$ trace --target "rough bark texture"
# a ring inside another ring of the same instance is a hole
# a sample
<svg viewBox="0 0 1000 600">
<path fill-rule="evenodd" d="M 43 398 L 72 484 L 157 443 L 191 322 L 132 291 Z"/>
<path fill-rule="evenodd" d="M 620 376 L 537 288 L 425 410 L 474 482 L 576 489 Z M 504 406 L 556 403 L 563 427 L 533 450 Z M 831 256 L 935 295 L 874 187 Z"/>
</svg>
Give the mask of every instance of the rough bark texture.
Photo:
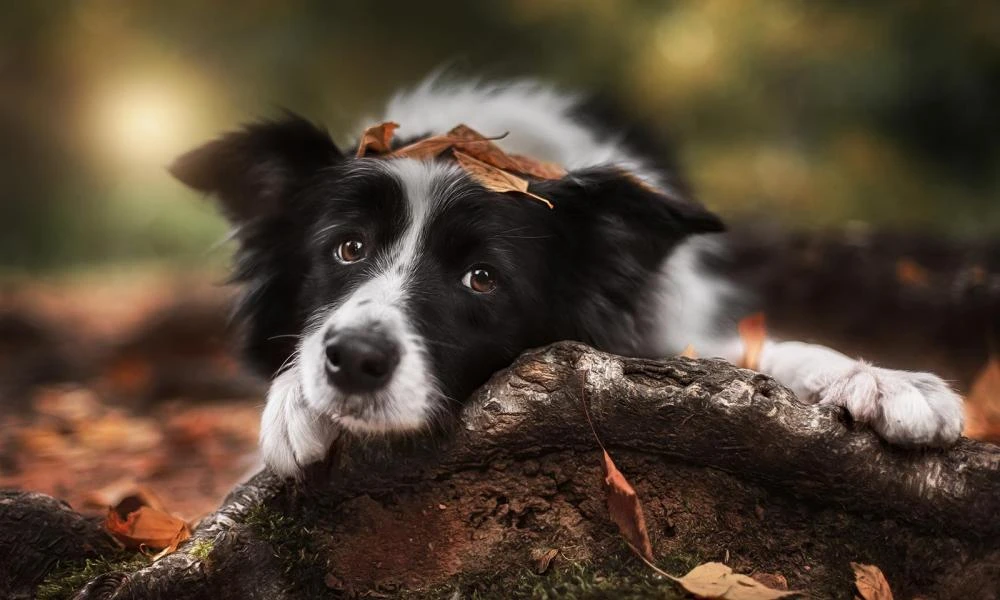
<svg viewBox="0 0 1000 600">
<path fill-rule="evenodd" d="M 604 443 L 642 498 L 659 564 L 678 573 L 706 560 L 725 560 L 738 571 L 779 573 L 814 597 L 853 597 L 849 561 L 878 564 L 900 598 L 997 598 L 1000 572 L 1000 447 L 964 440 L 947 452 L 910 452 L 885 446 L 869 430 L 851 427 L 837 410 L 799 405 L 792 394 L 769 378 L 717 361 L 679 358 L 661 361 L 621 358 L 567 342 L 526 354 L 478 391 L 448 441 L 396 443 L 393 447 L 344 443 L 323 483 L 296 487 L 263 472 L 233 492 L 216 514 L 203 521 L 182 550 L 134 573 L 108 573 L 91 582 L 76 597 L 96 599 L 165 598 L 300 598 L 406 594 L 448 597 L 455 591 L 501 597 L 534 594 L 577 564 L 597 573 L 643 569 L 631 559 L 606 514 L 598 449 L 581 408 L 581 390 Z M 21 587 L 38 582 L 38 567 L 3 561 L 0 574 Z M 77 534 L 53 525 L 46 535 L 27 540 L 28 552 L 45 552 Z M 0 558 L 24 546 L 7 511 L 1 511 Z M 533 551 L 560 550 L 547 575 L 534 575 Z M 658 594 L 674 594 L 671 584 L 648 582 Z"/>
</svg>

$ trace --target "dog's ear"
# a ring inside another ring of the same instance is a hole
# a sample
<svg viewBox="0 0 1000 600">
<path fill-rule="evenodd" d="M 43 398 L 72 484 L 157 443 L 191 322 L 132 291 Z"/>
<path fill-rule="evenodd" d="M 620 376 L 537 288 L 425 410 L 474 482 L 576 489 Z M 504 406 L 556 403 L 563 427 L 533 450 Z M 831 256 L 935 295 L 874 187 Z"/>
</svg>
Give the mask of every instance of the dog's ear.
<svg viewBox="0 0 1000 600">
<path fill-rule="evenodd" d="M 237 225 L 275 213 L 281 209 L 281 202 L 319 170 L 340 160 L 342 156 L 328 133 L 302 118 L 287 112 L 282 119 L 255 123 L 203 145 L 179 157 L 169 168 L 171 174 L 190 187 L 217 197 L 226 216 Z"/>
<path fill-rule="evenodd" d="M 657 240 L 674 243 L 689 235 L 724 231 L 725 227 L 721 219 L 697 201 L 681 193 L 662 190 L 626 171 L 616 167 L 595 167 L 572 172 L 560 180 L 540 183 L 532 186 L 533 191 L 552 200 L 555 206 L 554 214 L 563 212 L 570 216 L 570 220 L 590 229 L 605 239 L 654 246 Z"/>
</svg>

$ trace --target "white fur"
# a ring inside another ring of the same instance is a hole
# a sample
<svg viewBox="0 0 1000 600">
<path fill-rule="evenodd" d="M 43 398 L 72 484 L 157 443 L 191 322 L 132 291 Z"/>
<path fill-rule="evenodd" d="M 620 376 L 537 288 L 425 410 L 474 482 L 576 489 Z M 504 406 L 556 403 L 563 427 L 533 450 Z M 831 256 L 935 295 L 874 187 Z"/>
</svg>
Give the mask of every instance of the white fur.
<svg viewBox="0 0 1000 600">
<path fill-rule="evenodd" d="M 639 355 L 655 357 L 678 354 L 691 344 L 699 354 L 711 356 L 738 356 L 741 345 L 731 337 L 737 324 L 719 323 L 720 315 L 727 315 L 727 303 L 739 293 L 731 282 L 705 272 L 700 263 L 704 254 L 717 251 L 718 241 L 714 237 L 705 236 L 691 238 L 680 245 L 664 262 L 660 269 L 648 310 L 654 317 L 638 350 Z"/>
<path fill-rule="evenodd" d="M 773 376 L 794 391 L 802 401 L 845 407 L 855 420 L 869 424 L 887 441 L 903 445 L 938 446 L 951 444 L 960 436 L 963 425 L 962 399 L 940 378 L 932 374 L 877 368 L 863 361 L 855 360 L 823 346 L 798 342 L 767 342 L 761 355 L 760 370 Z"/>
<path fill-rule="evenodd" d="M 314 411 L 305 401 L 300 382 L 300 374 L 296 364 L 289 369 L 278 375 L 272 382 L 262 417 L 260 437 L 261 458 L 273 471 L 282 476 L 297 476 L 306 465 L 323 459 L 338 432 L 328 415 Z"/>
<path fill-rule="evenodd" d="M 263 459 L 274 471 L 284 476 L 297 475 L 305 464 L 323 458 L 340 427 L 362 433 L 412 430 L 428 426 L 439 397 L 438 386 L 429 366 L 424 341 L 412 328 L 405 312 L 410 277 L 419 255 L 427 222 L 448 196 L 448 190 L 436 188 L 455 167 L 442 164 L 403 159 L 379 163 L 401 183 L 409 207 L 408 224 L 403 236 L 388 253 L 389 258 L 356 267 L 368 269 L 370 277 L 339 305 L 326 308 L 314 316 L 297 350 L 297 359 L 273 381 L 262 420 L 261 441 Z M 330 384 L 326 374 L 324 341 L 327 331 L 346 328 L 380 327 L 402 347 L 400 361 L 387 387 L 375 393 L 374 402 L 363 402 L 363 398 L 345 394 Z"/>
<path fill-rule="evenodd" d="M 399 93 L 391 99 L 381 120 L 392 120 L 400 125 L 397 135 L 403 137 L 443 134 L 460 124 L 464 124 L 489 137 L 505 136 L 495 142 L 506 152 L 525 155 L 559 164 L 570 170 L 601 165 L 614 164 L 629 170 L 652 185 L 664 188 L 664 182 L 657 172 L 627 150 L 618 138 L 601 136 L 579 122 L 573 113 L 580 101 L 577 95 L 560 92 L 553 87 L 529 80 L 522 80 L 498 84 L 488 84 L 475 81 L 448 82 L 437 76 L 432 76 L 413 88 Z M 362 123 L 362 129 L 372 123 Z"/>
</svg>

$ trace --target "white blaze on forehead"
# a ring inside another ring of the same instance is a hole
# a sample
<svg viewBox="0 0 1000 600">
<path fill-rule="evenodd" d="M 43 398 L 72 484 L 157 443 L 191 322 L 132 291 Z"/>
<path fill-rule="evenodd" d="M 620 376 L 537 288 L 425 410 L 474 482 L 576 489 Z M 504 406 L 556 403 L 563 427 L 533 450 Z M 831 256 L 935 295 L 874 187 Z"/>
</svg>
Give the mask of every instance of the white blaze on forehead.
<svg viewBox="0 0 1000 600">
<path fill-rule="evenodd" d="M 406 213 L 403 232 L 390 248 L 374 250 L 378 257 L 369 263 L 357 266 L 366 270 L 368 279 L 349 295 L 345 301 L 319 318 L 319 327 L 304 339 L 299 353 L 305 402 L 318 413 L 338 416 L 340 423 L 356 430 L 381 431 L 416 428 L 426 425 L 439 397 L 437 379 L 430 370 L 425 341 L 413 326 L 407 310 L 407 285 L 419 260 L 428 225 L 447 202 L 456 183 L 461 181 L 457 167 L 449 164 L 417 161 L 412 159 L 379 161 L 377 167 L 396 179 L 403 193 Z M 372 408 L 364 414 L 346 414 L 345 408 L 357 403 L 331 387 L 326 375 L 324 339 L 327 331 L 379 327 L 400 345 L 401 353 L 400 363 L 386 388 L 373 394 L 374 402 L 365 403 Z"/>
</svg>

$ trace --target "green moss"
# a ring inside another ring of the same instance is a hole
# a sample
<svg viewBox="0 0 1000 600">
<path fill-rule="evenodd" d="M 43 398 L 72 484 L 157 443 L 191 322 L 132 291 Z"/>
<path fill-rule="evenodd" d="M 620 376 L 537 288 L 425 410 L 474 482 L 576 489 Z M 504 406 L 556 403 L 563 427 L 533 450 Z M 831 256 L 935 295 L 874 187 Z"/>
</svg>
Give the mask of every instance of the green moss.
<svg viewBox="0 0 1000 600">
<path fill-rule="evenodd" d="M 195 542 L 186 552 L 191 556 L 203 562 L 207 562 L 214 547 L 214 541 L 202 539 Z"/>
<path fill-rule="evenodd" d="M 246 527 L 252 531 L 255 538 L 266 542 L 272 549 L 289 580 L 296 582 L 297 590 L 307 597 L 318 597 L 330 595 L 330 591 L 325 587 L 326 561 L 321 544 L 313 531 L 303 525 L 293 516 L 281 513 L 264 506 L 257 506 L 249 511 L 244 522 Z"/>
<path fill-rule="evenodd" d="M 149 560 L 142 554 L 122 553 L 114 556 L 86 560 L 82 563 L 71 563 L 58 565 L 39 586 L 36 591 L 36 599 L 41 600 L 61 600 L 71 598 L 73 594 L 90 581 L 100 575 L 112 572 L 133 572 L 149 564 Z"/>
<path fill-rule="evenodd" d="M 480 600 L 503 598 L 528 598 L 542 600 L 566 599 L 573 600 L 593 600 L 617 598 L 672 600 L 686 597 L 674 584 L 654 574 L 644 565 L 628 557 L 613 556 L 599 563 L 579 562 L 553 567 L 548 573 L 540 575 L 529 569 L 521 569 L 516 572 L 508 572 L 470 574 L 459 581 L 428 590 L 405 593 L 401 597 L 412 599 L 448 599 L 458 597 Z"/>
</svg>

